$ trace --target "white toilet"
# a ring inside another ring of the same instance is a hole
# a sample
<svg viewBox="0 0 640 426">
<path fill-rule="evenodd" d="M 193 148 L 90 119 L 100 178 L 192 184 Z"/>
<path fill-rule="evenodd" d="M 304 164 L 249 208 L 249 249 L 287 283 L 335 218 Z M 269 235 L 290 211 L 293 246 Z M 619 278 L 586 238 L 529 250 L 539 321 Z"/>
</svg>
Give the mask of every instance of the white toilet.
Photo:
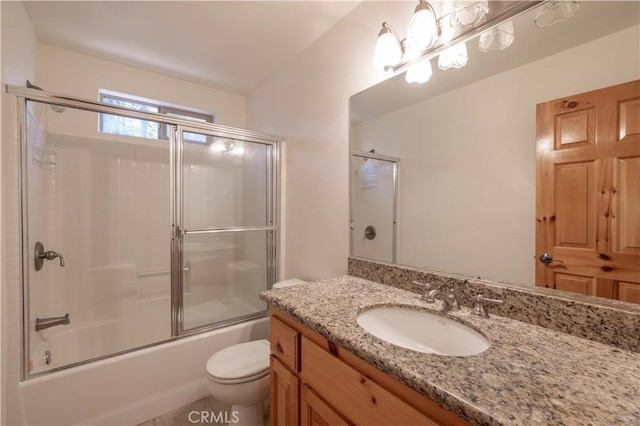
<svg viewBox="0 0 640 426">
<path fill-rule="evenodd" d="M 234 425 L 245 426 L 251 426 L 262 425 L 264 414 L 263 405 L 269 394 L 269 364 L 270 346 L 268 340 L 264 339 L 233 345 L 223 349 L 211 356 L 206 364 L 206 386 L 214 399 L 232 405 L 230 418 Z M 272 288 L 277 289 L 306 283 L 298 279 L 290 279 L 282 282 L 275 283 Z"/>
</svg>

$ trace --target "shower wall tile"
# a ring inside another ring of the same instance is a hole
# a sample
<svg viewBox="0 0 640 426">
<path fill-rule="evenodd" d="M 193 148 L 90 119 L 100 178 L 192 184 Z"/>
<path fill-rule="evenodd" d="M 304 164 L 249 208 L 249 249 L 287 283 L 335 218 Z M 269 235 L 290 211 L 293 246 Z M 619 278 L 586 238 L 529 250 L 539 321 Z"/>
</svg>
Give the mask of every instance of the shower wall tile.
<svg viewBox="0 0 640 426">
<path fill-rule="evenodd" d="M 19 366 L 18 353 L 17 349 L 12 349 L 14 350 L 8 350 L 7 353 L 7 374 L 17 374 L 19 371 Z"/>
<path fill-rule="evenodd" d="M 19 327 L 20 311 L 21 313 L 19 302 L 15 302 L 13 303 L 9 303 L 6 305 L 8 322 L 8 327 Z"/>
<path fill-rule="evenodd" d="M 7 327 L 8 338 L 7 341 L 7 347 L 8 351 L 18 351 L 19 345 L 19 339 L 16 337 L 19 336 L 19 330 L 17 326 Z"/>
<path fill-rule="evenodd" d="M 14 282 L 21 279 L 20 257 L 16 256 L 6 256 L 5 261 L 6 272 L 5 279 L 10 282 Z"/>
<path fill-rule="evenodd" d="M 7 303 L 11 304 L 12 303 L 19 303 L 21 300 L 21 295 L 20 280 L 7 280 L 7 286 L 6 290 Z"/>
</svg>

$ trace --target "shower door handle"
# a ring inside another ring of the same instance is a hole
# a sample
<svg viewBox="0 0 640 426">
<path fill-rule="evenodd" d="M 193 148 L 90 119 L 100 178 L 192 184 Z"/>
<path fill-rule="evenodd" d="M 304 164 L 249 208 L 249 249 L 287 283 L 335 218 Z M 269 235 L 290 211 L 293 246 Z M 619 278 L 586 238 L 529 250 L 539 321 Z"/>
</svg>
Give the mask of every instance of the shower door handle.
<svg viewBox="0 0 640 426">
<path fill-rule="evenodd" d="M 172 241 L 174 241 L 178 239 L 180 235 L 180 227 L 177 225 L 172 225 L 171 238 Z"/>
</svg>

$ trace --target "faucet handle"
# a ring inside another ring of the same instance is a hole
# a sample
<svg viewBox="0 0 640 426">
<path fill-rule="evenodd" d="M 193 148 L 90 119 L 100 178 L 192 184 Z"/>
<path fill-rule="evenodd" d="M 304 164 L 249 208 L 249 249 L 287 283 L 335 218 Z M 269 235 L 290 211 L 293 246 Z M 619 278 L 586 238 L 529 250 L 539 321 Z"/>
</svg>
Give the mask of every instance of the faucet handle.
<svg viewBox="0 0 640 426">
<path fill-rule="evenodd" d="M 413 284 L 423 287 L 425 290 L 426 291 L 430 290 L 432 287 L 432 283 L 426 283 L 422 282 L 415 280 L 417 281 L 412 281 Z"/>
<path fill-rule="evenodd" d="M 475 304 L 473 308 L 470 313 L 470 315 L 486 319 L 490 317 L 484 306 L 484 303 L 487 302 L 495 304 L 500 305 L 504 304 L 505 299 L 492 299 L 486 298 L 481 294 L 477 294 L 475 299 Z"/>
<path fill-rule="evenodd" d="M 422 294 L 420 298 L 421 301 L 432 302 L 434 301 L 428 299 L 428 295 L 432 290 L 432 283 L 426 283 L 418 281 L 412 281 L 413 284 L 423 287 L 424 292 Z"/>
<path fill-rule="evenodd" d="M 448 289 L 447 297 L 451 303 L 451 307 L 450 309 L 451 311 L 455 311 L 460 310 L 460 306 L 454 292 L 454 289 L 452 287 Z"/>
</svg>

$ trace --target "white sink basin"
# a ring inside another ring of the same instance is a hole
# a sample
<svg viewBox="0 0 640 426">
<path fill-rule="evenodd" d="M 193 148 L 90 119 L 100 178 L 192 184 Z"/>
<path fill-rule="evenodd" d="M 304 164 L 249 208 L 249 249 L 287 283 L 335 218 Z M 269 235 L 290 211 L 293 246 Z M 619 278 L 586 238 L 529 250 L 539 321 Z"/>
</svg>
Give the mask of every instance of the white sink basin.
<svg viewBox="0 0 640 426">
<path fill-rule="evenodd" d="M 371 334 L 389 343 L 419 352 L 450 356 L 466 356 L 478 354 L 489 348 L 490 342 L 483 336 L 474 330 L 458 322 L 434 313 L 399 307 L 379 307 L 364 311 L 357 316 L 357 321 L 359 325 Z"/>
</svg>

